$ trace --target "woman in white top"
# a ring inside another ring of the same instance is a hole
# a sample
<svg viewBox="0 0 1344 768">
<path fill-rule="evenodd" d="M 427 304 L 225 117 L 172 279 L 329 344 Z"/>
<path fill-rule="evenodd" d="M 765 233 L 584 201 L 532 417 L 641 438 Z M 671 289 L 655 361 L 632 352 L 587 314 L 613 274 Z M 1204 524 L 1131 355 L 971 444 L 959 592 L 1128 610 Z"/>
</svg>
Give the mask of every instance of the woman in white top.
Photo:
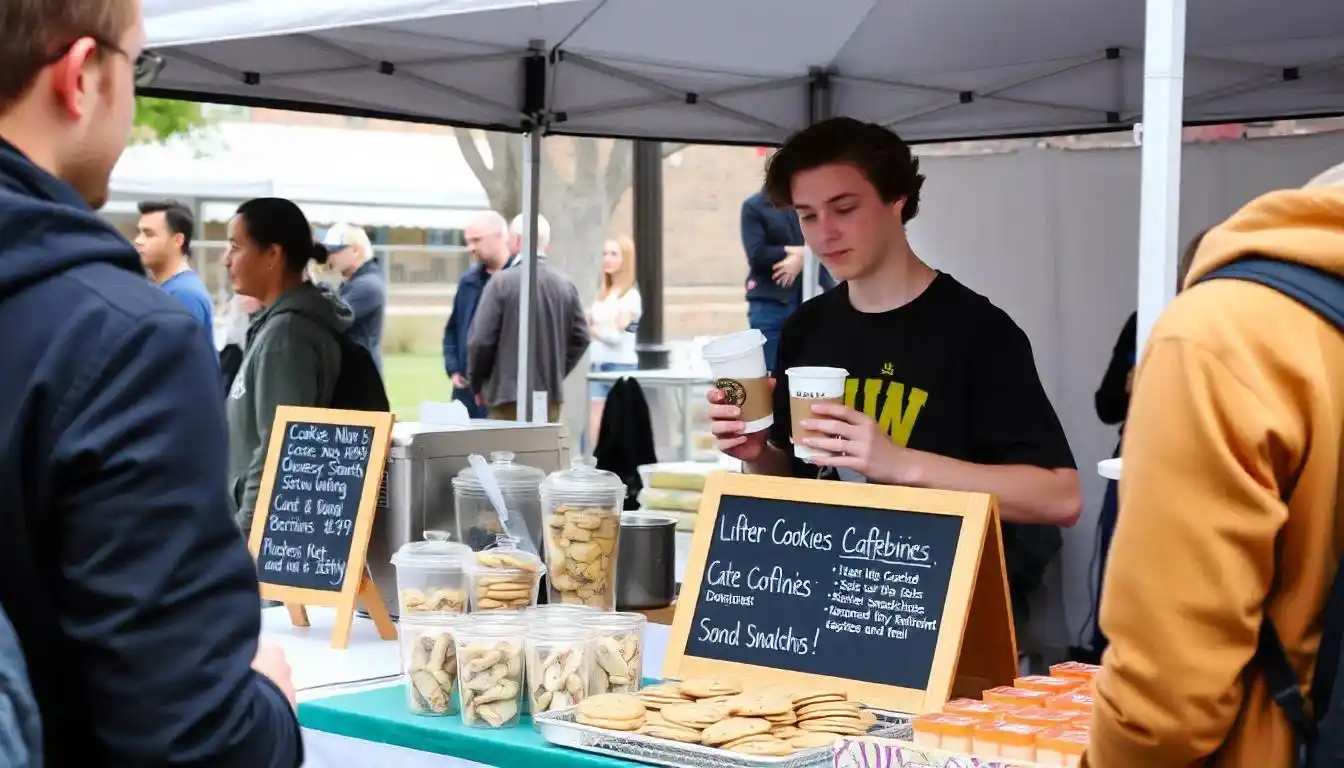
<svg viewBox="0 0 1344 768">
<path fill-rule="evenodd" d="M 626 235 L 604 242 L 601 283 L 596 299 L 587 314 L 592 341 L 589 352 L 591 370 L 597 372 L 637 370 L 636 330 L 642 311 L 641 297 L 635 286 L 635 254 L 633 241 Z M 611 388 L 611 382 L 591 382 L 590 387 L 590 417 L 588 433 L 589 450 L 596 445 L 605 399 Z"/>
</svg>

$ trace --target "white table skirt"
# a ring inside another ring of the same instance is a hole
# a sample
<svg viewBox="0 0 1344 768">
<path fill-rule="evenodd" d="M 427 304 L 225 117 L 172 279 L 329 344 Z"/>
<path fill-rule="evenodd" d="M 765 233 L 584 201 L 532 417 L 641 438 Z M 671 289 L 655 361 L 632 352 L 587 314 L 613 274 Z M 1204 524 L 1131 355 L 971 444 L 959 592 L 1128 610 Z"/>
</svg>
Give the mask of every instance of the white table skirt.
<svg viewBox="0 0 1344 768">
<path fill-rule="evenodd" d="M 330 648 L 330 637 L 335 615 L 333 608 L 308 608 L 311 628 L 294 628 L 284 607 L 263 609 L 262 639 L 283 646 L 293 671 L 293 678 L 300 702 L 318 699 L 396 683 L 400 664 L 398 643 L 380 640 L 371 621 L 356 616 L 349 646 L 344 652 Z M 305 768 L 476 768 L 484 764 L 326 733 L 304 728 L 303 735 L 306 755 Z M 669 631 L 667 626 L 649 623 L 645 630 L 644 673 L 646 677 L 661 677 Z"/>
</svg>

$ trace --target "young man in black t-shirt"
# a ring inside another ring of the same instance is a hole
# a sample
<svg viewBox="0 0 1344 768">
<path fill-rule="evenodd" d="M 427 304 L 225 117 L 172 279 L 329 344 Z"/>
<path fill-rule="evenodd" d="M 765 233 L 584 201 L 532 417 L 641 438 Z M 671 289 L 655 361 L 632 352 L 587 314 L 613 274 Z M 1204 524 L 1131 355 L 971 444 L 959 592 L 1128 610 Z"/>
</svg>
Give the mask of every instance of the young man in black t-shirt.
<svg viewBox="0 0 1344 768">
<path fill-rule="evenodd" d="M 779 378 L 792 366 L 834 366 L 849 370 L 843 406 L 817 405 L 809 427 L 830 437 L 808 438 L 806 444 L 834 454 L 807 464 L 793 457 L 787 384 L 779 380 L 774 393 L 774 426 L 766 433 L 743 435 L 739 409 L 724 403 L 721 391 L 710 391 L 710 414 L 720 450 L 742 460 L 750 473 L 895 484 L 995 494 L 1001 507 L 1009 582 L 1018 616 L 1062 542 L 1059 527 L 1074 525 L 1081 509 L 1081 487 L 1070 448 L 1038 377 L 1028 338 L 1006 313 L 950 276 L 928 267 L 910 248 L 904 226 L 917 214 L 923 177 L 908 146 L 895 133 L 874 124 L 839 117 L 812 126 L 792 136 L 769 162 L 764 190 L 775 206 L 795 208 L 809 246 L 841 285 L 805 303 L 784 325 L 772 371 Z"/>
</svg>

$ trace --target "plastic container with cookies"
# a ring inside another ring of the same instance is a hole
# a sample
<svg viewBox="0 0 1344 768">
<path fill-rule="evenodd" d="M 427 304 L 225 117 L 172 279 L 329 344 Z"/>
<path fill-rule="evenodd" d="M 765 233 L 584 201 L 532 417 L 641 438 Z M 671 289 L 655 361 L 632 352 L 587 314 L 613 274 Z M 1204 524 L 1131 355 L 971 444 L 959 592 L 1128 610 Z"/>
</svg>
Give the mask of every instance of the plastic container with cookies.
<svg viewBox="0 0 1344 768">
<path fill-rule="evenodd" d="M 467 610 L 467 570 L 473 553 L 465 545 L 448 541 L 446 532 L 425 530 L 425 541 L 405 543 L 392 557 L 391 561 L 395 568 L 399 597 L 399 616 L 405 616 L 421 612 L 462 613 Z"/>
<path fill-rule="evenodd" d="M 593 663 L 593 633 L 583 625 L 555 621 L 534 623 L 527 631 L 525 649 L 529 712 L 538 713 L 566 709 L 584 700 L 587 695 L 589 672 Z"/>
<path fill-rule="evenodd" d="M 422 613 L 401 616 L 400 625 L 401 669 L 407 693 L 409 711 L 414 715 L 437 716 L 453 715 L 457 713 L 457 695 L 456 684 L 458 673 L 456 642 L 453 631 L 462 625 L 463 616 L 443 613 Z"/>
<path fill-rule="evenodd" d="M 588 456 L 574 459 L 570 469 L 552 473 L 542 482 L 540 490 L 545 518 L 544 532 L 545 542 L 544 549 L 549 575 L 548 603 L 560 604 L 580 603 L 610 611 L 615 608 L 615 583 L 620 534 L 620 518 L 627 492 L 625 484 L 616 474 L 596 468 L 595 460 Z"/>
<path fill-rule="evenodd" d="M 525 669 L 524 655 L 525 633 L 519 622 L 473 618 L 466 621 L 455 631 L 458 667 L 458 686 L 463 723 L 469 727 L 502 728 L 517 725 L 520 715 Z"/>
<path fill-rule="evenodd" d="M 642 684 L 644 636 L 647 619 L 641 612 L 617 613 L 601 613 L 583 620 L 583 624 L 593 632 L 593 656 L 589 674 L 589 695 L 605 693 L 636 693 Z"/>
<path fill-rule="evenodd" d="M 473 565 L 468 570 L 470 605 L 471 611 L 508 610 L 521 610 L 533 606 L 536 602 L 540 579 L 546 571 L 539 557 L 519 548 L 517 538 L 498 534 L 495 546 L 475 553 Z"/>
</svg>

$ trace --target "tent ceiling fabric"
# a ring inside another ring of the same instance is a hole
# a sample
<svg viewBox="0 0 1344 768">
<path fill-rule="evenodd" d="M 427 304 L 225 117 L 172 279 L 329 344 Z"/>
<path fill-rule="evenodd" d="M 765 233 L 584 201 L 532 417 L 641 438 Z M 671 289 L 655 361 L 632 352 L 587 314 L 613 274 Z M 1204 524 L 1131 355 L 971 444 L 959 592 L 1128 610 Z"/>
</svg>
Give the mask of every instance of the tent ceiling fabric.
<svg viewBox="0 0 1344 768">
<path fill-rule="evenodd" d="M 775 0 L 370 0 L 352 5 L 307 0 L 145 0 L 150 45 L 170 58 L 155 94 L 340 111 L 524 130 L 524 72 L 530 44 L 538 41 L 551 60 L 545 73 L 547 132 L 704 142 L 776 143 L 809 122 L 818 90 L 828 92 L 829 112 L 887 124 L 913 142 L 1125 128 L 1140 119 L 1143 84 L 1144 3 L 1133 0 Z M 1333 0 L 1188 0 L 1185 121 L 1214 122 L 1344 113 L 1344 3 Z"/>
</svg>

